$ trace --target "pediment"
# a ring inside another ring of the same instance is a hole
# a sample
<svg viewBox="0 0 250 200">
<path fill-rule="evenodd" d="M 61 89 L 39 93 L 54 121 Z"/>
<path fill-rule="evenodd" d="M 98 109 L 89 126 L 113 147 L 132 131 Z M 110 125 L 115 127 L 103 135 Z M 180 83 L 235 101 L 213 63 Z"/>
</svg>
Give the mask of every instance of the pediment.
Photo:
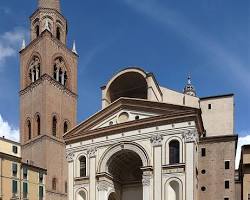
<svg viewBox="0 0 250 200">
<path fill-rule="evenodd" d="M 134 127 L 144 125 L 145 123 L 149 124 L 153 120 L 160 120 L 169 118 L 181 118 L 185 116 L 196 116 L 200 115 L 200 109 L 189 107 L 151 101 L 139 99 L 125 98 L 121 98 L 114 102 L 104 109 L 98 112 L 65 134 L 64 137 L 65 141 L 74 139 L 75 138 L 83 137 L 91 133 L 92 135 L 96 132 L 100 133 L 107 132 L 112 133 L 114 129 L 118 129 L 123 126 L 124 127 Z"/>
</svg>

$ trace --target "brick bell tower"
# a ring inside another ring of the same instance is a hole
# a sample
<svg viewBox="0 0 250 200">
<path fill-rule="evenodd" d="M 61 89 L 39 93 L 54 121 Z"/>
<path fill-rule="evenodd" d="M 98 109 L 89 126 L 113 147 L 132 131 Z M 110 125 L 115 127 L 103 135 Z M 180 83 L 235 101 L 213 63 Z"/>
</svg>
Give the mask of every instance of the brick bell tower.
<svg viewBox="0 0 250 200">
<path fill-rule="evenodd" d="M 33 165 L 47 169 L 45 196 L 46 200 L 67 200 L 67 164 L 65 156 L 65 144 L 62 137 L 64 133 L 76 125 L 77 99 L 77 66 L 78 56 L 74 47 L 72 51 L 66 47 L 67 29 L 67 22 L 61 12 L 60 5 L 60 0 L 38 0 L 38 9 L 30 16 L 31 34 L 31 42 L 25 47 L 24 43 L 20 55 L 20 139 L 22 147 L 22 154 L 23 162 L 27 162 Z"/>
</svg>

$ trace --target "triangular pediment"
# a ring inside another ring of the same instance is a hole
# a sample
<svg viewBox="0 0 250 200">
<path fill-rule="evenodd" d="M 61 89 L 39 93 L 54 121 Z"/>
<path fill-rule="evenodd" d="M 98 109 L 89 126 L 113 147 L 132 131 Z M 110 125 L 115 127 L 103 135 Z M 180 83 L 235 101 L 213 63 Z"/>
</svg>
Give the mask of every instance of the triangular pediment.
<svg viewBox="0 0 250 200">
<path fill-rule="evenodd" d="M 144 123 L 148 123 L 152 120 L 175 117 L 173 118 L 181 118 L 185 116 L 192 116 L 200 114 L 200 109 L 190 107 L 175 105 L 164 103 L 154 102 L 140 99 L 124 98 L 120 98 L 104 109 L 98 112 L 65 134 L 64 137 L 65 140 L 72 139 L 75 137 L 80 137 L 89 134 L 89 133 L 110 131 L 120 127 L 123 125 L 127 125 L 127 127 L 140 125 Z"/>
</svg>

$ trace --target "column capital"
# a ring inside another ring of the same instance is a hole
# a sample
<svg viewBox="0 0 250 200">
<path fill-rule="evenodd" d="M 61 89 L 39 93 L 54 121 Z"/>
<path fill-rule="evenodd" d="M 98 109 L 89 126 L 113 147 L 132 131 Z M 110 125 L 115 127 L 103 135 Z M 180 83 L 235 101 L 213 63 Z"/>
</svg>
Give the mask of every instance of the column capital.
<svg viewBox="0 0 250 200">
<path fill-rule="evenodd" d="M 182 136 L 184 139 L 186 143 L 192 143 L 198 141 L 198 133 L 196 129 L 192 129 L 194 130 L 189 130 L 183 133 Z"/>
<path fill-rule="evenodd" d="M 68 162 L 72 162 L 74 160 L 75 154 L 73 152 L 70 152 L 66 153 L 66 158 Z"/>
<path fill-rule="evenodd" d="M 96 153 L 97 149 L 96 147 L 90 147 L 87 151 L 88 154 L 90 158 L 92 158 L 96 157 Z"/>
<path fill-rule="evenodd" d="M 108 191 L 108 184 L 106 182 L 102 181 L 98 183 L 97 187 L 98 191 Z"/>
<path fill-rule="evenodd" d="M 161 146 L 162 144 L 163 136 L 162 135 L 158 133 L 157 135 L 153 135 L 150 139 L 151 142 L 154 147 Z"/>
</svg>

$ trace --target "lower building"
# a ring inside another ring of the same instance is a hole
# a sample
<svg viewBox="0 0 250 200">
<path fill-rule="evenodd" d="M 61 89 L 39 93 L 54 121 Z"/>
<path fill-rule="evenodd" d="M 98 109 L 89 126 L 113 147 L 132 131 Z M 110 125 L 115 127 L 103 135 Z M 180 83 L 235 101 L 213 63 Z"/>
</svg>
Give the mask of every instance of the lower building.
<svg viewBox="0 0 250 200">
<path fill-rule="evenodd" d="M 250 200 L 250 145 L 243 145 L 241 151 L 241 157 L 238 171 L 237 184 L 237 189 L 236 194 L 238 199 L 245 200 Z"/>
<path fill-rule="evenodd" d="M 0 138 L 0 200 L 13 200 L 17 199 L 28 200 L 44 200 L 45 198 L 44 192 L 45 188 L 46 170 L 28 163 L 21 163 L 21 152 L 20 144 L 18 143 L 4 138 Z"/>
</svg>

